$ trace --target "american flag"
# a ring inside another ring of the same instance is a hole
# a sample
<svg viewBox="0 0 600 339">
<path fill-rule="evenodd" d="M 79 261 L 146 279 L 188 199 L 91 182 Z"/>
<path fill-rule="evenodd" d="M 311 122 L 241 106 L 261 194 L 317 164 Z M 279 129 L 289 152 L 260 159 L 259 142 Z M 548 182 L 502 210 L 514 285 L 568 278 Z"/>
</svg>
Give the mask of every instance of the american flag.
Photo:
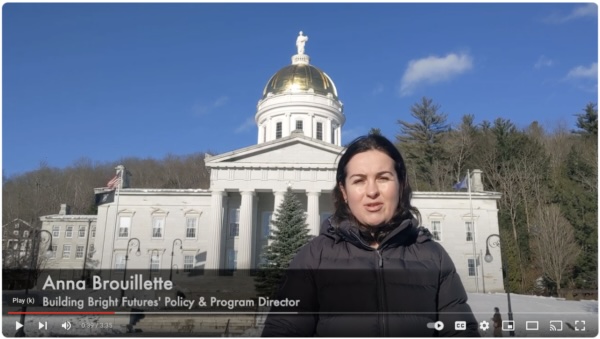
<svg viewBox="0 0 600 339">
<path fill-rule="evenodd" d="M 119 185 L 121 181 L 120 174 L 116 174 L 107 184 L 107 187 L 111 189 L 116 189 Z"/>
</svg>

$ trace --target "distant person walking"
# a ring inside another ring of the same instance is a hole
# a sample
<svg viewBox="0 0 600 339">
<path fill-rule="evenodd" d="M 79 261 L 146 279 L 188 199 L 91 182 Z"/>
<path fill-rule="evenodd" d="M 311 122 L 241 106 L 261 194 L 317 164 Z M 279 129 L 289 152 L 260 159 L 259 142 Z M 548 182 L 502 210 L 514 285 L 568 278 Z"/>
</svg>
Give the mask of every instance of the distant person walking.
<svg viewBox="0 0 600 339">
<path fill-rule="evenodd" d="M 494 310 L 495 312 L 492 318 L 494 331 L 493 332 L 493 336 L 496 337 L 502 337 L 502 318 L 498 307 L 495 307 Z"/>
</svg>

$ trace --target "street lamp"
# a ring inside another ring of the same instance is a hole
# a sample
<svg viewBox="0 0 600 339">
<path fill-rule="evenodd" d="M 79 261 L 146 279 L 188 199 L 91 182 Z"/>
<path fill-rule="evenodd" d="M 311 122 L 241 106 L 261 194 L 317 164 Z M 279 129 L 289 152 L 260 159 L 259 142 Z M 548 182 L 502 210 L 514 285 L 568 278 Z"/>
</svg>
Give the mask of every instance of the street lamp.
<svg viewBox="0 0 600 339">
<path fill-rule="evenodd" d="M 31 262 L 30 266 L 27 271 L 27 277 L 25 293 L 25 297 L 26 301 L 29 290 L 29 285 L 31 278 L 31 272 L 37 265 L 37 256 L 36 249 L 38 249 L 39 243 L 35 243 L 38 238 L 44 242 L 48 241 L 49 243 L 46 252 L 46 256 L 49 257 L 52 255 L 52 235 L 49 231 L 45 230 L 39 230 L 35 229 L 33 232 L 32 241 Z M 27 303 L 23 303 L 20 319 L 20 324 L 25 325 L 25 318 L 27 307 Z M 25 336 L 24 329 L 24 325 L 16 332 L 15 337 L 21 337 Z M 48 239 L 44 240 L 40 237 L 42 233 L 47 233 L 49 237 Z"/>
<path fill-rule="evenodd" d="M 182 240 L 178 238 L 176 240 L 175 238 L 172 244 L 171 260 L 170 271 L 169 280 L 172 281 L 173 262 L 174 252 L 174 248 L 177 241 L 179 241 L 179 245 L 180 245 L 179 249 L 182 250 Z"/>
<path fill-rule="evenodd" d="M 125 260 L 125 264 L 124 268 L 123 279 L 126 279 L 127 266 L 129 257 L 129 249 L 131 242 L 135 240 L 137 243 L 137 249 L 136 254 L 138 257 L 141 253 L 140 249 L 141 245 L 140 240 L 137 238 L 130 238 L 127 244 Z M 124 294 L 124 289 L 121 289 L 121 299 L 123 298 Z"/>
<path fill-rule="evenodd" d="M 493 261 L 493 257 L 491 254 L 489 249 L 490 245 L 490 238 L 495 237 L 498 239 L 493 242 L 491 247 L 500 247 L 500 236 L 497 234 L 492 234 L 487 237 L 486 242 L 486 253 L 484 259 L 487 263 L 491 263 Z M 506 289 L 508 305 L 508 317 L 509 321 L 513 321 L 513 316 L 511 304 L 510 290 L 509 286 L 510 282 L 506 283 Z M 503 272 L 505 272 L 508 279 L 508 272 L 505 266 L 504 261 L 501 257 L 501 263 Z M 510 333 L 510 336 L 515 336 L 515 333 L 513 329 Z"/>
</svg>

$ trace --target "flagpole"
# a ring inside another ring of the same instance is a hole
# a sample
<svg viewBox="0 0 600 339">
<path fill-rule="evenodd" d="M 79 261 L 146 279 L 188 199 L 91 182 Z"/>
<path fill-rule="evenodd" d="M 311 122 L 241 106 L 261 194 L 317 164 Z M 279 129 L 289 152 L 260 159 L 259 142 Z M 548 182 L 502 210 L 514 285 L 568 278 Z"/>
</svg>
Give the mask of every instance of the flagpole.
<svg viewBox="0 0 600 339">
<path fill-rule="evenodd" d="M 117 232 L 118 210 L 120 193 L 120 189 L 123 181 L 122 178 L 123 173 L 123 169 L 121 165 L 117 166 L 118 172 L 117 171 L 118 180 L 115 193 L 116 197 L 115 214 L 113 229 L 113 238 L 111 256 L 111 260 L 109 264 L 109 271 L 111 272 L 110 279 L 112 278 L 112 274 L 114 262 L 114 255 L 115 251 L 114 247 L 115 245 Z"/>
<path fill-rule="evenodd" d="M 474 219 L 471 189 L 471 182 L 470 173 L 467 169 L 467 180 L 468 192 L 470 207 L 472 235 L 473 249 L 473 256 L 474 264 L 475 278 L 476 292 L 479 293 L 478 274 L 479 270 L 477 265 L 476 236 Z"/>
</svg>

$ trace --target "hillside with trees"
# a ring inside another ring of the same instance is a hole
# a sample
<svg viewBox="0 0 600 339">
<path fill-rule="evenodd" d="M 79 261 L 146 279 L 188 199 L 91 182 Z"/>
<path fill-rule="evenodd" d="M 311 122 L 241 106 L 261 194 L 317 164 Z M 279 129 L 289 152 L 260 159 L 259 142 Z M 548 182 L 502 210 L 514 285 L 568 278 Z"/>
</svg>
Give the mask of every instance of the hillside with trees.
<svg viewBox="0 0 600 339">
<path fill-rule="evenodd" d="M 411 183 L 417 191 L 447 191 L 466 174 L 467 169 L 482 169 L 485 190 L 503 193 L 499 205 L 499 223 L 503 257 L 507 261 L 510 290 L 522 293 L 533 293 L 539 285 L 539 278 L 544 279 L 544 284 L 554 295 L 559 288 L 597 289 L 597 264 L 598 238 L 597 193 L 598 163 L 597 104 L 589 103 L 577 116 L 576 129 L 570 130 L 560 125 L 550 132 L 535 121 L 522 130 L 509 120 L 501 118 L 476 124 L 474 115 L 465 115 L 457 126 L 449 126 L 447 117 L 431 99 L 424 98 L 409 109 L 413 120 L 397 120 L 401 131 L 396 137 L 398 146 L 406 160 Z"/>
<path fill-rule="evenodd" d="M 132 188 L 171 188 L 175 189 L 192 188 L 208 189 L 210 182 L 209 172 L 205 165 L 205 153 L 197 153 L 185 156 L 168 155 L 161 160 L 129 157 L 110 163 L 95 163 L 90 159 L 80 159 L 70 166 L 62 169 L 50 167 L 42 163 L 37 170 L 7 178 L 3 177 L 2 223 L 6 223 L 17 218 L 24 220 L 34 226 L 40 226 L 39 216 L 58 213 L 60 204 L 65 203 L 71 206 L 71 214 L 96 214 L 94 188 L 105 187 L 107 183 L 115 174 L 115 166 L 123 164 L 132 175 L 130 184 Z"/>
</svg>

